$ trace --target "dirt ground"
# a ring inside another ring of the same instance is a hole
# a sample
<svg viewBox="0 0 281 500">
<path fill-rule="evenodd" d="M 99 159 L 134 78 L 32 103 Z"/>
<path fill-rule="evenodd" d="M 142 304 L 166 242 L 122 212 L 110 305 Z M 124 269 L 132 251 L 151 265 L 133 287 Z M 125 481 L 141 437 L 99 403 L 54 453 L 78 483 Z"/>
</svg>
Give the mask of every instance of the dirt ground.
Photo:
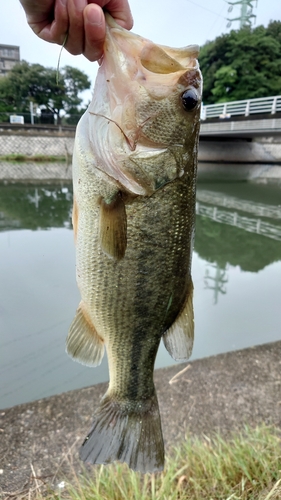
<svg viewBox="0 0 281 500">
<path fill-rule="evenodd" d="M 281 341 L 252 348 L 202 359 L 183 364 L 176 364 L 171 367 L 155 370 L 155 383 L 158 396 L 166 449 L 180 442 L 188 431 L 192 434 L 199 435 L 203 433 L 208 435 L 218 430 L 226 436 L 231 430 L 241 428 L 246 424 L 254 425 L 262 422 L 271 423 L 281 428 Z M 74 467 L 78 472 L 81 467 L 78 457 L 78 450 L 91 425 L 92 414 L 108 384 L 100 384 L 91 387 L 73 391 L 0 411 L 0 489 L 4 498 L 25 498 L 25 494 L 34 481 L 58 484 L 64 475 L 69 473 L 69 468 Z"/>
</svg>

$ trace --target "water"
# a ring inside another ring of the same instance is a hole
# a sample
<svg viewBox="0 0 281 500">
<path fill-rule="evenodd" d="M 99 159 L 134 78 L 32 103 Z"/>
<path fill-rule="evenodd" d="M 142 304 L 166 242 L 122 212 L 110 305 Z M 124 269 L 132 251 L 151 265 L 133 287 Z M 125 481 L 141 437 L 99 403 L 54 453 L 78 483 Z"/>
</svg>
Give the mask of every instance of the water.
<svg viewBox="0 0 281 500">
<path fill-rule="evenodd" d="M 94 369 L 85 367 L 72 361 L 64 352 L 65 337 L 79 301 L 79 295 L 75 281 L 75 259 L 71 221 L 72 191 L 70 183 L 63 183 L 54 185 L 0 185 L 0 329 L 1 341 L 0 364 L 0 409 L 108 380 L 107 362 L 105 358 L 100 367 Z M 191 360 L 281 339 L 281 188 L 277 186 L 233 182 L 229 183 L 199 183 L 197 193 L 197 223 L 193 265 L 195 324 L 195 344 Z M 155 367 L 161 367 L 175 363 L 161 344 Z"/>
</svg>

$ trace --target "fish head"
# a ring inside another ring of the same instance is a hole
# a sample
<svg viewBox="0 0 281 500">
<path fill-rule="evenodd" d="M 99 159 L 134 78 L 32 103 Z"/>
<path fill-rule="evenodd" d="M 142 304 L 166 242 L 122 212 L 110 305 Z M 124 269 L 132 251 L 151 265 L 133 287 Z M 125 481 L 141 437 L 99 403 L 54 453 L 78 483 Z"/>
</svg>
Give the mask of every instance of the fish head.
<svg viewBox="0 0 281 500">
<path fill-rule="evenodd" d="M 112 152 L 107 157 L 105 170 L 131 191 L 137 194 L 145 194 L 145 190 L 125 181 L 120 173 L 120 165 L 125 155 L 149 150 L 153 151 L 180 146 L 191 151 L 198 137 L 199 129 L 202 86 L 202 79 L 197 59 L 199 49 L 197 44 L 178 49 L 156 44 L 119 26 L 110 15 L 106 14 L 106 35 L 104 47 L 104 54 L 101 60 L 95 87 L 93 100 L 88 110 L 95 118 L 95 151 L 99 151 L 99 144 L 105 144 L 106 135 L 107 150 Z"/>
</svg>

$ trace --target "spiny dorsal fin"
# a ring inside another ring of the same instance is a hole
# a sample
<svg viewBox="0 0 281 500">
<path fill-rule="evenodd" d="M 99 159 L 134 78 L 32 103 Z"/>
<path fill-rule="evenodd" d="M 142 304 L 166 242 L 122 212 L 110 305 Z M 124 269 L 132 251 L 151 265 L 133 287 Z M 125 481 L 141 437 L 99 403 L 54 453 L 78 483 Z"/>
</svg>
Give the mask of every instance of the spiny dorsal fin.
<svg viewBox="0 0 281 500">
<path fill-rule="evenodd" d="M 122 193 L 118 192 L 113 199 L 108 202 L 101 198 L 100 205 L 99 234 L 99 240 L 102 250 L 110 257 L 117 260 L 121 260 L 125 254 L 127 243 L 127 222 L 125 204 L 122 197 Z"/>
<path fill-rule="evenodd" d="M 164 333 L 163 338 L 164 344 L 172 358 L 178 361 L 184 361 L 188 360 L 192 352 L 194 336 L 194 325 L 193 302 L 193 285 L 191 280 L 190 285 L 184 305 L 181 311 L 174 322 L 168 330 Z"/>
<path fill-rule="evenodd" d="M 66 352 L 75 360 L 87 366 L 97 366 L 101 363 L 104 353 L 104 343 L 102 338 L 97 333 L 94 327 L 85 313 L 82 301 L 78 308 L 74 319 L 71 325 L 66 342 Z"/>
</svg>

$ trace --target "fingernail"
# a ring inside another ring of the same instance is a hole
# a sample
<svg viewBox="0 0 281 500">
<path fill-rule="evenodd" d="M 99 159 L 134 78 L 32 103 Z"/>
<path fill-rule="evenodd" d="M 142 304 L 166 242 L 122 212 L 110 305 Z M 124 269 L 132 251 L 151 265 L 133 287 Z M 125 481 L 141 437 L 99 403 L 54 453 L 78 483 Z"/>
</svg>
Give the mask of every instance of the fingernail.
<svg viewBox="0 0 281 500">
<path fill-rule="evenodd" d="M 87 14 L 88 22 L 93 25 L 98 26 L 102 25 L 104 15 L 101 9 L 91 8 L 90 10 L 89 8 Z"/>
</svg>

